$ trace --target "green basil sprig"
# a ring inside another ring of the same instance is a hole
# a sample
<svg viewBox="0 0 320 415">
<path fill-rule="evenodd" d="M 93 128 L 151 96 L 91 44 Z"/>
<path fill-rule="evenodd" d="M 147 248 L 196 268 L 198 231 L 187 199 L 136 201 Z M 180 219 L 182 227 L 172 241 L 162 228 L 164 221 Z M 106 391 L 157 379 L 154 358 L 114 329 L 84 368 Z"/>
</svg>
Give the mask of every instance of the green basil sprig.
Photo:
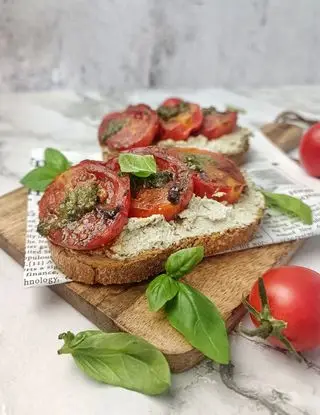
<svg viewBox="0 0 320 415">
<path fill-rule="evenodd" d="M 215 305 L 203 294 L 187 284 L 179 283 L 179 289 L 177 295 L 165 305 L 165 311 L 170 324 L 186 338 L 195 348 L 199 350 L 207 357 L 221 364 L 227 364 L 230 359 L 228 338 L 224 321 Z"/>
<path fill-rule="evenodd" d="M 188 248 L 180 250 L 169 256 L 166 262 L 165 267 L 166 273 L 171 277 L 177 279 L 188 273 L 197 265 L 201 262 L 204 256 L 204 249 L 202 245 L 198 247 Z"/>
<path fill-rule="evenodd" d="M 153 311 L 157 311 L 161 309 L 165 304 L 168 301 L 175 297 L 179 290 L 179 286 L 177 281 L 176 281 L 170 276 L 166 274 L 162 274 L 157 277 L 150 282 L 147 288 L 146 293 L 148 300 L 150 309 Z"/>
<path fill-rule="evenodd" d="M 204 250 L 202 246 L 190 248 L 183 249 L 171 255 L 167 260 L 165 267 L 167 273 L 156 277 L 148 286 L 146 293 L 150 309 L 156 311 L 163 307 L 170 324 L 185 337 L 188 342 L 203 353 L 207 357 L 221 364 L 226 364 L 230 361 L 229 343 L 225 324 L 217 308 L 210 300 L 197 290 L 188 285 L 176 280 L 191 271 L 203 258 L 204 254 Z"/>
<path fill-rule="evenodd" d="M 45 166 L 50 167 L 55 170 L 59 172 L 62 172 L 67 170 L 71 165 L 71 164 L 63 154 L 58 150 L 51 148 L 46 148 L 45 153 Z"/>
<path fill-rule="evenodd" d="M 45 150 L 45 162 L 44 166 L 38 167 L 32 170 L 23 177 L 20 181 L 20 183 L 29 189 L 36 191 L 44 191 L 49 184 L 60 174 L 68 169 L 72 165 L 63 154 L 59 151 L 50 147 Z"/>
<path fill-rule="evenodd" d="M 157 395 L 163 393 L 170 387 L 171 381 L 170 369 L 167 361 L 161 352 L 149 343 L 138 337 L 125 333 L 107 333 L 96 330 L 87 330 L 79 333 L 75 335 L 69 331 L 59 335 L 59 339 L 65 340 L 62 348 L 58 350 L 58 354 L 71 354 L 78 367 L 89 376 L 97 381 L 133 390 L 149 395 Z"/>
<path fill-rule="evenodd" d="M 301 200 L 297 198 L 288 195 L 269 192 L 262 190 L 264 196 L 268 207 L 277 209 L 286 214 L 290 214 L 295 216 L 299 218 L 303 223 L 310 225 L 313 223 L 313 217 L 311 208 Z"/>
<path fill-rule="evenodd" d="M 144 178 L 156 173 L 157 171 L 157 167 L 155 159 L 153 155 L 140 155 L 128 153 L 121 153 L 118 159 L 120 167 L 122 173 L 130 173 L 138 177 Z"/>
</svg>

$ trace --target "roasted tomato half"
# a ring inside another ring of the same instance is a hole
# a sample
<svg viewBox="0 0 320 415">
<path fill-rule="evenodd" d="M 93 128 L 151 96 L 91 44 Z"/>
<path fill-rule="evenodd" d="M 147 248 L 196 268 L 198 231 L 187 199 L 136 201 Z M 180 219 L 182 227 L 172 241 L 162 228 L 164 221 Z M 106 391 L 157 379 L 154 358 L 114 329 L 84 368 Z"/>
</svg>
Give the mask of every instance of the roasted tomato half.
<svg viewBox="0 0 320 415">
<path fill-rule="evenodd" d="M 201 197 L 211 198 L 220 202 L 225 201 L 231 204 L 237 202 L 246 184 L 245 180 L 239 169 L 233 161 L 220 154 L 205 150 L 194 148 L 180 148 L 177 147 L 168 149 L 169 153 L 177 157 L 187 165 L 192 173 L 195 194 Z"/>
<path fill-rule="evenodd" d="M 235 129 L 237 125 L 237 119 L 238 115 L 236 111 L 218 112 L 213 106 L 208 108 L 202 108 L 203 115 L 203 119 L 202 124 L 198 133 L 203 135 L 210 139 L 216 139 L 224 135 L 232 133 Z"/>
<path fill-rule="evenodd" d="M 58 176 L 47 188 L 39 203 L 39 219 L 38 232 L 49 239 L 53 243 L 68 248 L 78 250 L 88 250 L 98 248 L 107 244 L 119 235 L 127 221 L 130 203 L 130 185 L 128 177 L 120 177 L 114 172 L 107 168 L 103 162 L 85 160 Z"/>
<path fill-rule="evenodd" d="M 142 104 L 129 106 L 124 112 L 114 112 L 106 115 L 103 119 L 98 130 L 98 135 L 101 146 L 106 146 L 112 151 L 120 151 L 138 147 L 150 145 L 158 132 L 159 122 L 157 114 L 149 106 Z"/>
<path fill-rule="evenodd" d="M 153 174 L 146 178 L 141 178 L 131 175 L 130 179 L 131 185 L 131 205 L 129 213 L 129 217 L 148 217 L 155 214 L 162 214 L 168 221 L 175 218 L 177 214 L 186 208 L 193 194 L 193 184 L 191 175 L 186 165 L 180 162 L 177 158 L 170 155 L 166 150 L 156 147 L 151 146 L 132 150 L 128 152 L 140 155 L 153 155 L 156 161 L 157 167 L 157 173 Z M 108 166 L 115 171 L 119 172 L 120 168 L 116 156 L 107 162 Z"/>
<path fill-rule="evenodd" d="M 159 117 L 160 125 L 159 136 L 160 140 L 172 139 L 175 140 L 185 140 L 189 137 L 191 133 L 199 128 L 202 122 L 203 116 L 200 106 L 196 104 L 187 102 L 177 98 L 170 98 L 163 102 L 163 104 L 158 108 L 157 113 Z"/>
</svg>

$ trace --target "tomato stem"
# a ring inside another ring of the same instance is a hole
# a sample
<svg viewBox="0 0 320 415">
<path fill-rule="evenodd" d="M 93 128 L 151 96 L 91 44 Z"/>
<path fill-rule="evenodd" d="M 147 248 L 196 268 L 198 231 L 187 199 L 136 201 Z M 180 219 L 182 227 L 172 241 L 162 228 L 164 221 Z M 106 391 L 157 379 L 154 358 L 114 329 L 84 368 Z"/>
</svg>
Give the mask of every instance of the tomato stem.
<svg viewBox="0 0 320 415">
<path fill-rule="evenodd" d="M 254 315 L 255 318 L 260 321 L 260 313 L 247 301 L 244 297 L 243 302 L 243 303 L 247 310 L 253 315 Z"/>
<path fill-rule="evenodd" d="M 261 277 L 258 280 L 258 284 L 259 292 L 262 308 L 262 312 L 263 318 L 268 319 L 268 318 L 270 315 L 270 311 L 267 294 L 266 291 L 263 280 Z"/>
<path fill-rule="evenodd" d="M 265 322 L 255 329 L 248 329 L 244 327 L 241 325 L 239 325 L 239 330 L 244 334 L 249 337 L 253 337 L 258 336 L 261 338 L 266 339 L 271 334 L 272 330 L 272 326 L 269 322 Z"/>
<path fill-rule="evenodd" d="M 294 348 L 291 343 L 283 334 L 280 334 L 277 336 L 279 340 L 283 343 L 289 352 L 300 362 L 303 360 L 301 356 Z"/>
<path fill-rule="evenodd" d="M 298 361 L 302 361 L 301 357 L 294 348 L 288 338 L 283 334 L 283 330 L 287 327 L 287 323 L 282 320 L 278 320 L 274 318 L 271 313 L 267 295 L 264 283 L 261 277 L 258 280 L 258 285 L 261 304 L 261 313 L 257 310 L 245 299 L 243 299 L 243 303 L 249 312 L 253 315 L 256 320 L 260 324 L 257 328 L 253 329 L 247 329 L 240 325 L 238 330 L 244 334 L 249 337 L 258 336 L 263 339 L 266 339 L 270 336 L 276 337 L 279 341 L 280 340 L 285 347 Z"/>
</svg>

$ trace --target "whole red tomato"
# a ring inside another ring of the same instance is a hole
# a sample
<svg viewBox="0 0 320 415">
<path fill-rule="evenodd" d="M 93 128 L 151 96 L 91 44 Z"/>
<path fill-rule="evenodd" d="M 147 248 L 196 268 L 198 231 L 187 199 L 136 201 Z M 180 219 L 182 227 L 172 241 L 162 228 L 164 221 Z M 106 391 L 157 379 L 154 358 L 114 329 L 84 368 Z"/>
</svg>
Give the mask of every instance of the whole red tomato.
<svg viewBox="0 0 320 415">
<path fill-rule="evenodd" d="M 274 329 L 268 339 L 271 344 L 283 348 L 287 347 L 279 337 L 284 336 L 289 341 L 296 351 L 302 351 L 314 348 L 320 345 L 320 274 L 308 268 L 297 266 L 283 266 L 268 270 L 262 277 L 268 302 L 270 316 L 266 318 L 268 311 L 264 316 L 262 312 L 261 291 L 259 295 L 259 281 L 255 283 L 249 295 L 249 304 L 260 313 L 260 319 L 251 314 L 251 318 L 256 327 L 261 327 L 264 323 L 267 328 L 269 324 L 264 321 L 270 319 L 270 323 Z M 276 329 L 280 326 L 280 330 Z"/>
<path fill-rule="evenodd" d="M 317 123 L 307 130 L 302 139 L 300 145 L 300 159 L 303 166 L 309 175 L 316 177 L 320 177 L 320 123 Z"/>
</svg>

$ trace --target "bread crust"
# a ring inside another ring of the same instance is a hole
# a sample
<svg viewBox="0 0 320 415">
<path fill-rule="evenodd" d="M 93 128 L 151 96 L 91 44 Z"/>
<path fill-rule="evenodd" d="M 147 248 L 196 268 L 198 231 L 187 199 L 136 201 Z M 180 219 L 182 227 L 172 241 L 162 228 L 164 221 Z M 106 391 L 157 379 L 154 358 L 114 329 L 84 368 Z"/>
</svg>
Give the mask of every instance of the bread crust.
<svg viewBox="0 0 320 415">
<path fill-rule="evenodd" d="M 160 273 L 164 270 L 164 264 L 169 255 L 178 250 L 189 247 L 201 245 L 205 248 L 205 256 L 212 256 L 230 250 L 237 246 L 247 243 L 256 231 L 261 221 L 263 214 L 263 208 L 258 212 L 256 217 L 249 226 L 241 228 L 233 228 L 221 233 L 185 238 L 165 249 L 154 249 L 142 252 L 134 257 L 122 260 L 111 258 L 98 252 L 91 251 L 89 252 L 72 250 L 55 245 L 49 242 L 49 246 L 52 258 L 57 267 L 71 280 L 87 284 L 100 284 L 104 285 L 132 283 L 143 281 Z M 248 138 L 244 143 L 241 153 L 225 155 L 232 159 L 237 165 L 244 163 L 249 146 Z M 108 151 L 106 147 L 102 148 L 103 160 L 106 160 L 116 154 Z"/>
<path fill-rule="evenodd" d="M 67 249 L 53 244 L 49 242 L 49 246 L 52 258 L 57 267 L 71 280 L 87 284 L 100 284 L 104 285 L 132 283 L 142 281 L 161 273 L 164 269 L 164 264 L 169 255 L 180 249 L 201 245 L 205 248 L 205 256 L 212 256 L 229 250 L 237 246 L 247 243 L 252 237 L 256 231 L 261 221 L 263 214 L 262 208 L 253 222 L 248 227 L 230 229 L 225 232 L 186 238 L 173 245 L 166 249 L 154 249 L 143 252 L 134 257 L 122 260 L 115 259 L 100 255 L 95 255 L 94 251 L 88 252 L 84 252 Z"/>
<path fill-rule="evenodd" d="M 235 155 L 227 154 L 225 156 L 233 161 L 237 166 L 241 166 L 242 165 L 246 162 L 247 154 L 248 150 L 245 150 L 240 153 L 234 154 Z"/>
<path fill-rule="evenodd" d="M 232 160 L 239 166 L 244 164 L 245 163 L 247 154 L 249 150 L 249 137 L 247 136 L 243 138 L 242 148 L 240 152 L 236 153 L 220 153 L 222 154 L 226 157 Z M 107 147 L 103 146 L 105 147 L 101 147 L 103 161 L 106 161 L 113 156 L 117 155 L 119 153 L 110 151 Z"/>
</svg>

